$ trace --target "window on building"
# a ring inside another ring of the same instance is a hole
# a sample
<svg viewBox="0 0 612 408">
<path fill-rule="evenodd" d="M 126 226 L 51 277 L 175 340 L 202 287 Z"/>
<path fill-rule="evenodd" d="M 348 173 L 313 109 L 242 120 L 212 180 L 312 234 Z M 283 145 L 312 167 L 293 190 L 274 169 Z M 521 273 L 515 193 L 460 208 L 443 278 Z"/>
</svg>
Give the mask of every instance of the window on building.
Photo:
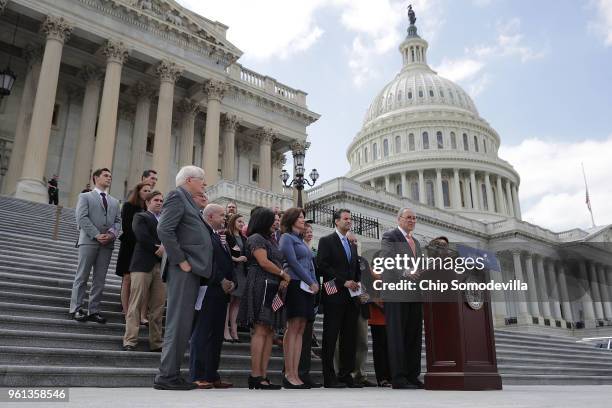
<svg viewBox="0 0 612 408">
<path fill-rule="evenodd" d="M 397 184 L 396 187 L 396 194 L 400 196 L 402 196 L 403 192 L 402 191 L 402 186 L 401 184 Z"/>
<path fill-rule="evenodd" d="M 463 181 L 460 181 L 459 184 L 460 193 L 461 203 L 461 207 L 464 208 L 466 207 L 465 200 L 464 185 Z"/>
<path fill-rule="evenodd" d="M 411 185 L 411 198 L 416 201 L 419 201 L 419 186 L 418 182 L 412 182 Z"/>
<path fill-rule="evenodd" d="M 192 163 L 190 164 L 195 165 L 196 150 L 196 146 L 194 145 L 192 149 Z"/>
<path fill-rule="evenodd" d="M 377 152 L 378 154 L 377 149 L 377 143 L 374 143 L 372 147 L 373 151 L 372 149 L 373 160 L 377 160 L 378 157 Z"/>
<path fill-rule="evenodd" d="M 58 104 L 54 104 L 54 107 L 52 115 L 52 126 L 54 127 L 58 127 L 59 125 L 59 121 L 60 105 Z"/>
<path fill-rule="evenodd" d="M 412 133 L 410 133 L 408 137 L 409 150 L 412 151 L 416 150 L 415 149 L 415 143 L 414 134 Z"/>
<path fill-rule="evenodd" d="M 457 149 L 456 136 L 454 132 L 452 132 L 450 133 L 451 141 L 451 148 L 453 149 Z"/>
<path fill-rule="evenodd" d="M 478 140 L 477 136 L 474 136 L 474 146 L 475 152 L 479 152 Z"/>
<path fill-rule="evenodd" d="M 361 151 L 359 151 L 357 155 L 358 165 L 361 165 Z"/>
<path fill-rule="evenodd" d="M 444 144 L 442 132 L 441 131 L 437 131 L 436 135 L 437 141 L 437 147 L 438 149 L 442 149 L 444 148 Z"/>
<path fill-rule="evenodd" d="M 412 99 L 412 91 L 408 91 L 407 97 L 408 99 Z"/>
<path fill-rule="evenodd" d="M 492 186 L 492 190 L 493 202 L 494 212 L 500 212 L 498 211 L 497 194 L 497 190 L 495 186 Z"/>
<path fill-rule="evenodd" d="M 442 180 L 442 185 L 443 201 L 444 207 L 450 207 L 450 197 L 449 184 L 448 180 Z"/>
<path fill-rule="evenodd" d="M 400 100 L 401 102 L 402 92 L 400 89 L 397 93 L 397 99 L 398 103 Z"/>
<path fill-rule="evenodd" d="M 435 204 L 434 185 L 432 181 L 427 181 L 426 184 L 426 201 L 427 205 L 434 206 L 435 206 Z"/>
<path fill-rule="evenodd" d="M 453 93 L 449 88 L 448 92 L 451 99 L 454 99 L 454 95 Z"/>
<path fill-rule="evenodd" d="M 429 91 L 429 95 L 430 97 L 434 97 L 434 92 L 431 88 Z"/>
<path fill-rule="evenodd" d="M 418 94 L 421 99 L 423 96 L 423 90 L 421 89 L 420 88 Z"/>
<path fill-rule="evenodd" d="M 439 92 L 441 98 L 444 98 L 444 95 L 443 90 L 440 89 Z"/>
<path fill-rule="evenodd" d="M 389 155 L 389 146 L 388 139 L 384 139 L 383 144 L 383 155 L 386 159 Z"/>
<path fill-rule="evenodd" d="M 428 134 L 427 132 L 423 132 L 422 136 L 423 142 L 423 149 L 429 149 L 429 141 Z"/>
<path fill-rule="evenodd" d="M 147 137 L 146 148 L 146 152 L 149 153 L 153 153 L 154 147 L 154 136 L 155 136 L 154 132 L 149 131 Z"/>
<path fill-rule="evenodd" d="M 481 191 L 483 200 L 483 204 L 484 210 L 488 211 L 489 208 L 488 203 L 488 198 L 486 192 L 486 187 L 484 183 L 482 183 L 481 186 Z"/>
<path fill-rule="evenodd" d="M 486 139 L 483 139 L 483 149 L 484 153 L 487 153 L 487 146 Z"/>
<path fill-rule="evenodd" d="M 469 146 L 468 135 L 465 133 L 463 133 L 463 141 L 464 149 L 465 151 L 469 151 Z"/>
<path fill-rule="evenodd" d="M 256 183 L 260 182 L 259 181 L 259 165 L 255 164 L 253 164 L 251 170 L 251 182 Z"/>
<path fill-rule="evenodd" d="M 395 139 L 395 153 L 397 154 L 401 152 L 401 138 L 400 136 L 396 136 Z"/>
<path fill-rule="evenodd" d="M 368 161 L 368 149 L 366 146 L 364 149 L 364 162 L 367 163 Z"/>
</svg>

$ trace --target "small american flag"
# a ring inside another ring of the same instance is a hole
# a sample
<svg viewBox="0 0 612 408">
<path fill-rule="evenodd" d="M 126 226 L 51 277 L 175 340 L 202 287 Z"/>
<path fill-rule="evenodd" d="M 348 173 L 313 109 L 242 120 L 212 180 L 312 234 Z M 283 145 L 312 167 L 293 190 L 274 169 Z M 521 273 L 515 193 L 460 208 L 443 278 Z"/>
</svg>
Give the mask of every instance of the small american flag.
<svg viewBox="0 0 612 408">
<path fill-rule="evenodd" d="M 282 299 L 278 293 L 277 293 L 273 300 L 272 305 L 272 310 L 275 312 L 279 310 L 279 309 L 283 307 L 284 303 Z"/>
<path fill-rule="evenodd" d="M 332 295 L 338 292 L 337 288 L 335 284 L 335 279 L 332 279 L 332 280 L 325 282 L 323 285 L 327 294 L 328 295 Z"/>
</svg>

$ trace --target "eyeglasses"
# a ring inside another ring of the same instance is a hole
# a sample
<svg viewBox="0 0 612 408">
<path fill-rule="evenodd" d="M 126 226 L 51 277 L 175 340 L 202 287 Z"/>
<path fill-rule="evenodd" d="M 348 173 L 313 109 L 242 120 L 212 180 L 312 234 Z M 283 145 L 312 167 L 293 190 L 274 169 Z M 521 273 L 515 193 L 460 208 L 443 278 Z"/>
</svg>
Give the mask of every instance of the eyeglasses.
<svg viewBox="0 0 612 408">
<path fill-rule="evenodd" d="M 416 220 L 417 218 L 416 216 L 412 216 L 404 217 L 406 216 L 401 216 L 398 218 L 412 220 Z"/>
</svg>

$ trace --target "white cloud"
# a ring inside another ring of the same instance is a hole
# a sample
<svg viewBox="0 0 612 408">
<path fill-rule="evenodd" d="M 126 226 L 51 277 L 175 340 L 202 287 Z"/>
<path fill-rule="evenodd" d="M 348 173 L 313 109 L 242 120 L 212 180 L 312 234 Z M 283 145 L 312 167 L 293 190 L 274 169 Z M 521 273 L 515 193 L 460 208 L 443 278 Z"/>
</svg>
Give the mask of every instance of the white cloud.
<svg viewBox="0 0 612 408">
<path fill-rule="evenodd" d="M 468 79 L 470 79 L 481 71 L 484 66 L 484 62 L 472 58 L 452 59 L 443 58 L 442 62 L 436 69 L 438 74 L 453 81 L 462 81 Z"/>
<path fill-rule="evenodd" d="M 589 189 L 589 194 L 596 223 L 600 225 L 612 223 L 612 184 L 609 179 L 612 174 L 609 155 L 612 150 L 612 135 L 605 141 L 588 140 L 576 142 L 557 142 L 534 139 L 525 140 L 516 146 L 500 146 L 500 156 L 511 163 L 521 176 L 520 194 L 523 219 L 527 221 L 555 231 L 560 231 L 578 227 L 587 228 L 591 226 L 590 216 L 585 201 L 585 192 L 581 164 L 584 163 Z"/>
<path fill-rule="evenodd" d="M 597 13 L 595 20 L 591 21 L 589 24 L 589 28 L 603 38 L 604 44 L 606 46 L 612 46 L 612 0 L 597 0 L 592 2 Z"/>
<path fill-rule="evenodd" d="M 297 52 L 307 50 L 320 39 L 325 31 L 315 22 L 315 13 L 323 7 L 329 4 L 331 0 L 313 0 L 303 1 L 269 0 L 264 2 L 235 0 L 214 1 L 208 0 L 177 0 L 185 7 L 211 20 L 217 20 L 229 27 L 227 34 L 228 40 L 246 53 L 243 58 L 250 59 L 286 58 Z"/>
</svg>

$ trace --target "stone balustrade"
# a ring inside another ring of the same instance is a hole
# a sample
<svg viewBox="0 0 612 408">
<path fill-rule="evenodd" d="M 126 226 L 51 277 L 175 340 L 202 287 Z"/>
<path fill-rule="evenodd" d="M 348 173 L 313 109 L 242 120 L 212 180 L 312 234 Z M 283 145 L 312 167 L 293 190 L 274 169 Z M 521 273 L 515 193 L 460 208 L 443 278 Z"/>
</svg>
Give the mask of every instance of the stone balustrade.
<svg viewBox="0 0 612 408">
<path fill-rule="evenodd" d="M 210 202 L 221 201 L 224 199 L 229 200 L 233 200 L 241 204 L 255 206 L 261 206 L 271 208 L 278 207 L 283 210 L 293 206 L 293 200 L 291 196 L 287 194 L 280 194 L 269 191 L 253 186 L 241 184 L 226 180 L 220 180 L 219 182 L 207 188 L 206 193 Z"/>
</svg>

